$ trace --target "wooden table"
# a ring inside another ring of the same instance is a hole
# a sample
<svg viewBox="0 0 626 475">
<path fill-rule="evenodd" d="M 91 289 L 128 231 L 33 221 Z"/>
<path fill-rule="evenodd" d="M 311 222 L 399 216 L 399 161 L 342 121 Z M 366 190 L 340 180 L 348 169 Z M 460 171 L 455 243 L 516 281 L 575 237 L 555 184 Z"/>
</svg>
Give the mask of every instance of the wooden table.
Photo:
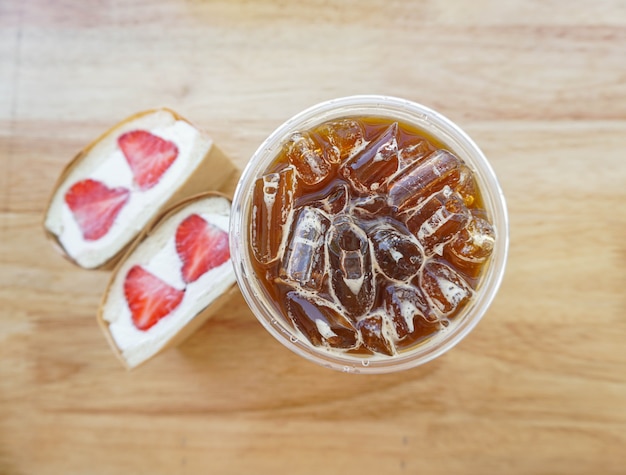
<svg viewBox="0 0 626 475">
<path fill-rule="evenodd" d="M 0 474 L 223 474 L 412 473 L 435 474 L 625 474 L 626 470 L 626 4 L 622 0 L 578 1 L 365 1 L 323 2 L 161 0 L 103 1 L 3 0 L 0 4 L 0 219 Z M 289 116 L 321 100 L 359 93 L 381 93 L 404 97 L 434 107 L 464 127 L 489 156 L 507 196 L 511 220 L 510 260 L 501 291 L 481 324 L 456 349 L 432 363 L 410 371 L 382 376 L 350 376 L 318 367 L 285 350 L 258 324 L 240 296 L 178 349 L 167 352 L 135 372 L 127 373 L 113 356 L 94 319 L 108 274 L 76 269 L 54 252 L 41 231 L 42 213 L 54 180 L 74 153 L 104 129 L 135 111 L 166 104 L 206 128 L 229 155 L 242 167 L 262 140 Z"/>
</svg>

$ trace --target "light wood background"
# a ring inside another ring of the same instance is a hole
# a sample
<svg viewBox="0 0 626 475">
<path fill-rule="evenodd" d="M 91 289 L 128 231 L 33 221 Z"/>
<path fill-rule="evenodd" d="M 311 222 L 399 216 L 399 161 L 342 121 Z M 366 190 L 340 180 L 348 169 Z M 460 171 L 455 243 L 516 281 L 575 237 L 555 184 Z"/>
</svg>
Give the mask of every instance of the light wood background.
<svg viewBox="0 0 626 475">
<path fill-rule="evenodd" d="M 626 474 L 626 2 L 619 0 L 327 1 L 89 0 L 0 0 L 0 474 L 434 474 Z M 95 314 L 108 274 L 77 269 L 57 255 L 45 240 L 41 225 L 43 208 L 54 180 L 75 152 L 110 125 L 139 110 L 166 104 L 210 131 L 222 149 L 242 167 L 262 140 L 285 119 L 320 100 L 360 93 L 382 93 L 404 97 L 434 107 L 467 129 L 491 160 L 507 196 L 511 220 L 510 260 L 501 291 L 486 317 L 465 341 L 437 361 L 404 373 L 380 376 L 346 375 L 318 367 L 292 354 L 262 329 L 239 296 L 188 341 L 131 374 L 122 370 L 96 325 Z"/>
</svg>

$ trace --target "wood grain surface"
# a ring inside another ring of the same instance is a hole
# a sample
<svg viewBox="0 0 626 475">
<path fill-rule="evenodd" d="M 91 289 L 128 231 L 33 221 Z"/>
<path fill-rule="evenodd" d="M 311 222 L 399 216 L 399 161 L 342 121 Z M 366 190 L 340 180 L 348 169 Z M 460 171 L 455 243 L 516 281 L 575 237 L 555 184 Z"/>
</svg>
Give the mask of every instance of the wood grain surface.
<svg viewBox="0 0 626 475">
<path fill-rule="evenodd" d="M 86 0 L 0 0 L 0 474 L 420 474 L 626 474 L 626 2 L 619 0 L 330 1 Z M 381 93 L 404 97 L 434 107 L 468 130 L 492 162 L 507 196 L 511 221 L 510 259 L 503 285 L 491 309 L 471 335 L 445 356 L 414 370 L 382 376 L 346 375 L 318 367 L 292 354 L 265 332 L 239 295 L 185 343 L 129 374 L 120 366 L 97 327 L 95 314 L 109 274 L 76 269 L 52 250 L 41 228 L 43 209 L 55 179 L 74 154 L 100 132 L 133 112 L 162 105 L 171 107 L 209 131 L 228 155 L 242 167 L 263 139 L 286 118 L 324 99 L 362 93 Z"/>
</svg>

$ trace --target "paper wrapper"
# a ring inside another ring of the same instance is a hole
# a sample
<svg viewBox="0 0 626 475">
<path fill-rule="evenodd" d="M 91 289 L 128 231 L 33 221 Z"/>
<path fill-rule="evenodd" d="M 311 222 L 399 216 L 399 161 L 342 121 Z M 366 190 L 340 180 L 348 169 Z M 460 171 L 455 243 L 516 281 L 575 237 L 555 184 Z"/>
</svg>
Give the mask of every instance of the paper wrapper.
<svg viewBox="0 0 626 475">
<path fill-rule="evenodd" d="M 118 273 L 126 261 L 133 253 L 138 246 L 152 235 L 157 232 L 161 224 L 165 223 L 168 219 L 188 205 L 198 200 L 212 196 L 226 197 L 230 202 L 231 196 L 225 193 L 217 192 L 205 192 L 186 199 L 167 210 L 153 220 L 151 224 L 144 229 L 122 257 L 114 269 L 102 299 L 97 316 L 97 321 L 116 356 L 128 370 L 135 369 L 168 349 L 177 346 L 202 326 L 207 320 L 218 312 L 222 306 L 230 300 L 239 290 L 236 282 L 234 283 L 206 307 L 198 312 L 189 322 L 170 337 L 165 345 L 145 360 L 133 367 L 129 366 L 122 352 L 116 343 L 109 329 L 109 323 L 104 319 L 103 312 L 111 289 L 116 279 Z"/>
<path fill-rule="evenodd" d="M 155 211 L 154 216 L 158 215 L 183 199 L 202 192 L 212 190 L 220 192 L 232 199 L 240 173 L 239 168 L 213 143 L 195 170 L 176 190 L 165 203 Z M 54 186 L 46 207 L 43 226 L 47 238 L 60 253 L 71 262 L 80 266 L 65 250 L 54 233 L 47 229 L 45 222 L 57 190 L 63 184 L 70 173 L 93 148 L 100 142 L 111 135 L 118 134 L 120 129 L 127 124 L 141 117 L 160 111 L 168 112 L 177 120 L 185 121 L 198 130 L 202 137 L 209 138 L 204 132 L 189 121 L 170 109 L 166 108 L 160 108 L 134 114 L 106 131 L 75 156 L 63 170 Z M 116 265 L 132 243 L 135 238 L 131 238 L 116 254 L 100 265 L 89 269 L 111 270 Z M 150 227 L 152 219 L 146 225 Z"/>
</svg>

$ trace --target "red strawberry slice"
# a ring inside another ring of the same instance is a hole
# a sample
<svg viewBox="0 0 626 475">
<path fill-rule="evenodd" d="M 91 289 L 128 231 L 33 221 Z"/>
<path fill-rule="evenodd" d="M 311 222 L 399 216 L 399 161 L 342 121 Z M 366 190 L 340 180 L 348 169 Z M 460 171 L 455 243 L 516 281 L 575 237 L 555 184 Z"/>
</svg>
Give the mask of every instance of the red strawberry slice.
<svg viewBox="0 0 626 475">
<path fill-rule="evenodd" d="M 65 200 L 82 232 L 84 239 L 90 241 L 98 240 L 108 232 L 122 208 L 130 198 L 130 191 L 123 187 L 109 188 L 101 182 L 91 179 L 86 179 L 76 183 L 65 193 Z"/>
<path fill-rule="evenodd" d="M 182 272 L 183 280 L 187 283 L 194 282 L 205 273 L 227 261 L 230 257 L 228 242 L 228 233 L 209 223 L 197 214 L 193 214 L 188 217 L 178 226 L 175 239 L 177 252 L 183 263 Z"/>
<path fill-rule="evenodd" d="M 144 130 L 134 130 L 121 135 L 118 139 L 118 144 L 131 168 L 135 181 L 142 191 L 149 189 L 156 185 L 162 176 L 172 164 L 178 156 L 178 148 L 173 142 L 165 140 Z"/>
<path fill-rule="evenodd" d="M 146 331 L 178 307 L 182 300 L 185 292 L 169 285 L 140 266 L 136 265 L 129 270 L 124 283 L 124 293 L 132 315 L 132 321 L 139 330 Z"/>
</svg>

